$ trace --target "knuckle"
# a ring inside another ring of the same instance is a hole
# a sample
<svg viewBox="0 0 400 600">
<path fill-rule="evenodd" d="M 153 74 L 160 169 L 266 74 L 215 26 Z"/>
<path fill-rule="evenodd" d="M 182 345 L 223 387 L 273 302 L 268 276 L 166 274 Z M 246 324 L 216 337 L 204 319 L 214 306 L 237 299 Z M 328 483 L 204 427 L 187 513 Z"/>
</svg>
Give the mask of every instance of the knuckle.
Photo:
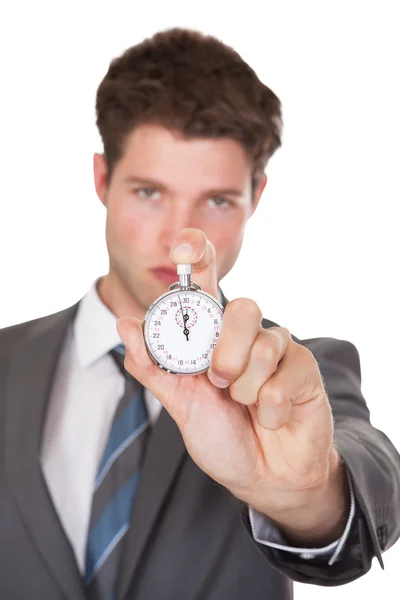
<svg viewBox="0 0 400 600">
<path fill-rule="evenodd" d="M 277 349 L 272 345 L 268 339 L 263 339 L 254 345 L 254 357 L 257 363 L 261 364 L 270 363 L 276 361 Z"/>
<path fill-rule="evenodd" d="M 241 392 L 241 386 L 235 384 L 237 383 L 235 381 L 229 388 L 229 393 L 232 399 L 237 402 L 242 402 L 243 398 L 243 394 Z"/>
<path fill-rule="evenodd" d="M 282 326 L 278 328 L 280 329 L 279 330 L 285 334 L 283 335 L 285 335 L 289 338 L 291 338 L 291 334 L 288 328 Z"/>
<path fill-rule="evenodd" d="M 229 387 L 229 393 L 232 399 L 240 404 L 249 406 L 257 403 L 257 391 L 249 389 L 248 385 L 241 378 L 237 378 Z"/>
<path fill-rule="evenodd" d="M 241 366 L 235 364 L 231 362 L 228 364 L 224 361 L 218 356 L 215 356 L 215 352 L 212 357 L 211 364 L 211 368 L 212 372 L 221 377 L 228 380 L 233 380 L 237 378 L 241 370 Z"/>
<path fill-rule="evenodd" d="M 258 319 L 261 323 L 262 315 L 261 310 L 255 301 L 251 299 L 247 298 L 236 298 L 228 303 L 226 308 L 228 311 L 228 307 L 233 316 L 242 318 L 249 318 Z"/>
<path fill-rule="evenodd" d="M 316 359 L 313 353 L 309 349 L 304 346 L 300 346 L 298 351 L 302 353 L 301 354 L 305 363 L 313 366 L 317 366 L 318 364 Z"/>
<path fill-rule="evenodd" d="M 269 407 L 267 408 L 278 409 L 288 406 L 289 400 L 283 390 L 279 387 L 272 388 L 265 386 L 260 390 L 259 397 L 260 403 L 261 403 Z"/>
<path fill-rule="evenodd" d="M 262 364 L 267 360 L 268 356 L 268 347 L 262 342 L 258 340 L 257 340 L 252 349 L 252 357 L 256 362 L 258 364 Z"/>
<path fill-rule="evenodd" d="M 285 396 L 281 395 L 273 395 L 272 397 L 271 395 L 269 402 L 271 407 L 278 410 L 282 408 L 286 408 L 288 404 L 288 400 Z"/>
<path fill-rule="evenodd" d="M 277 345 L 277 347 L 281 348 L 283 344 L 287 346 L 290 342 L 292 340 L 291 335 L 288 329 L 283 327 L 273 327 L 266 330 L 267 335 L 268 335 L 274 340 Z"/>
</svg>

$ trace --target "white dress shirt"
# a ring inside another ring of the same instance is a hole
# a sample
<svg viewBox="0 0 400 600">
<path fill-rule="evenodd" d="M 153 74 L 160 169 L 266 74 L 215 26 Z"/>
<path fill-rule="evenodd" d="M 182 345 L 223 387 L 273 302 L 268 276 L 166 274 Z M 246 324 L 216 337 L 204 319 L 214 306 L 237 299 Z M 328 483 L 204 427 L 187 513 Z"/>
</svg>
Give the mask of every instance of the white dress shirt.
<svg viewBox="0 0 400 600">
<path fill-rule="evenodd" d="M 41 450 L 41 464 L 46 483 L 63 527 L 74 551 L 79 569 L 84 574 L 86 542 L 90 516 L 93 486 L 98 466 L 108 437 L 116 407 L 124 392 L 125 380 L 109 351 L 122 342 L 116 328 L 117 318 L 103 303 L 96 289 L 100 276 L 93 283 L 79 305 L 75 320 L 69 326 L 58 364 L 45 421 Z M 274 524 L 263 514 L 249 507 L 250 520 L 253 536 L 257 542 L 284 550 L 298 553 L 305 559 L 313 558 L 315 554 L 325 554 L 330 565 L 335 561 L 347 537 L 354 514 L 354 495 L 351 487 L 351 510 L 344 534 L 341 539 L 323 548 L 293 548 L 284 544 L 284 539 Z M 155 423 L 162 408 L 161 403 L 145 388 L 145 398 L 151 425 Z"/>
</svg>

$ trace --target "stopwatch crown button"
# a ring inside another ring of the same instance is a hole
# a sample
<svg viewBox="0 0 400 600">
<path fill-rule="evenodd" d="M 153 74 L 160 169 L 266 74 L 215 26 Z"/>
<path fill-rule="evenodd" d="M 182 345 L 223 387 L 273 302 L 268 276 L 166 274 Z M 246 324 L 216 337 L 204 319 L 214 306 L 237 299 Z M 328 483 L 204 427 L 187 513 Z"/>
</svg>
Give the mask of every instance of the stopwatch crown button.
<svg viewBox="0 0 400 600">
<path fill-rule="evenodd" d="M 191 264 L 177 264 L 177 274 L 180 275 L 192 274 L 193 270 L 193 265 Z"/>
</svg>

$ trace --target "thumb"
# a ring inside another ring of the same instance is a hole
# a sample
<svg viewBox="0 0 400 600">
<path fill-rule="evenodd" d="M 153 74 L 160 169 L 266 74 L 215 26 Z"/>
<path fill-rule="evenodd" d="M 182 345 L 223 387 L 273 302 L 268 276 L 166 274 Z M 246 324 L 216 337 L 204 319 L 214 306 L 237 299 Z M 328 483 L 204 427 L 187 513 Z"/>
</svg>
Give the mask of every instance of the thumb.
<svg viewBox="0 0 400 600">
<path fill-rule="evenodd" d="M 116 323 L 117 330 L 120 337 L 126 348 L 126 355 L 124 365 L 126 370 L 157 398 L 170 415 L 176 422 L 180 428 L 187 417 L 187 404 L 182 397 L 182 392 L 178 394 L 178 387 L 182 382 L 177 375 L 167 372 L 159 367 L 150 357 L 145 344 L 143 330 L 143 322 L 134 317 L 125 316 L 119 318 Z"/>
<path fill-rule="evenodd" d="M 125 346 L 126 350 L 126 354 L 124 366 L 127 371 L 162 402 L 164 397 L 169 395 L 166 391 L 177 386 L 174 376 L 161 369 L 150 357 L 147 351 L 144 339 L 143 330 L 143 322 L 134 317 L 124 316 L 118 319 L 116 323 L 117 332 Z"/>
<path fill-rule="evenodd" d="M 212 243 L 207 239 L 206 235 L 202 230 L 193 228 L 187 228 L 180 231 L 180 232 L 173 242 L 170 251 L 170 257 L 175 264 L 192 264 L 193 268 L 192 280 L 199 285 L 202 289 L 210 294 L 217 299 L 219 295 L 218 290 L 218 285 L 216 259 L 216 252 Z"/>
</svg>

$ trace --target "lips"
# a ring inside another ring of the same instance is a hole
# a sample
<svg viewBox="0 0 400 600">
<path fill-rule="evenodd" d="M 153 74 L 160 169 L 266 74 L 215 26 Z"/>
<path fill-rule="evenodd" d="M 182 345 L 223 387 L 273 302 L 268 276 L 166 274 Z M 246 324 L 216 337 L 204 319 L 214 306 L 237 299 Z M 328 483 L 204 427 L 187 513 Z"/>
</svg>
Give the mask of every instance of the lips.
<svg viewBox="0 0 400 600">
<path fill-rule="evenodd" d="M 178 281 L 179 278 L 176 272 L 176 270 L 174 270 L 167 268 L 159 267 L 161 268 L 152 269 L 152 273 L 159 279 L 166 281 L 173 282 Z"/>
</svg>

